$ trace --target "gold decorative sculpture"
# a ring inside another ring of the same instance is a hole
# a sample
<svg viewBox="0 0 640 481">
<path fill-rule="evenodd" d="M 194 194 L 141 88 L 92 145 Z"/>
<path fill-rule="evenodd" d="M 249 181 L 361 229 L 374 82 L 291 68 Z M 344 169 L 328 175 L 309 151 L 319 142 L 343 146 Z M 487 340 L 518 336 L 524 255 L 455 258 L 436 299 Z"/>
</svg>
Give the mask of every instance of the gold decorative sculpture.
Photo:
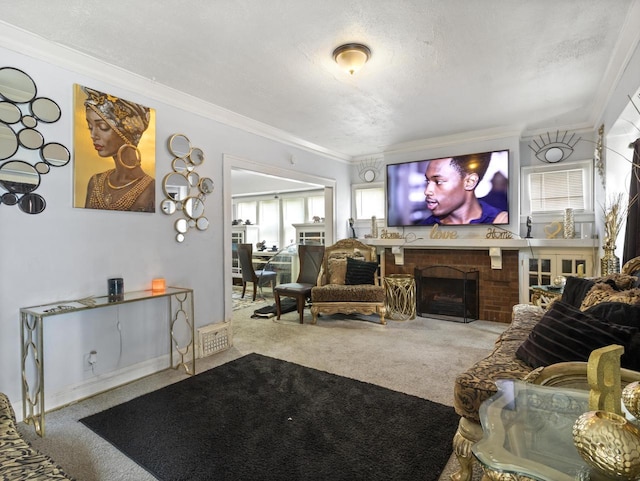
<svg viewBox="0 0 640 481">
<path fill-rule="evenodd" d="M 613 413 L 599 410 L 588 412 L 580 416 L 574 425 L 572 432 L 575 446 L 583 459 L 592 467 L 609 478 L 606 479 L 635 480 L 640 476 L 640 430 L 623 416 Z"/>
<path fill-rule="evenodd" d="M 611 345 L 594 350 L 590 355 L 587 366 L 587 378 L 590 388 L 589 409 L 594 411 L 597 410 L 603 410 L 618 414 L 622 414 L 620 399 L 621 399 L 621 386 L 620 359 L 625 349 L 619 345 Z"/>
<path fill-rule="evenodd" d="M 591 467 L 608 477 L 623 480 L 636 480 L 640 475 L 640 429 L 621 415 L 621 393 L 620 358 L 624 351 L 623 346 L 611 345 L 592 351 L 587 366 L 587 376 L 590 388 L 589 411 L 581 415 L 574 424 L 572 432 L 574 444 L 580 455 Z M 634 388 L 629 388 L 628 395 L 630 399 L 634 398 Z"/>
<path fill-rule="evenodd" d="M 545 225 L 544 229 L 546 236 L 547 239 L 554 239 L 563 229 L 563 227 L 561 223 L 557 221 L 554 221 L 549 224 Z"/>
</svg>

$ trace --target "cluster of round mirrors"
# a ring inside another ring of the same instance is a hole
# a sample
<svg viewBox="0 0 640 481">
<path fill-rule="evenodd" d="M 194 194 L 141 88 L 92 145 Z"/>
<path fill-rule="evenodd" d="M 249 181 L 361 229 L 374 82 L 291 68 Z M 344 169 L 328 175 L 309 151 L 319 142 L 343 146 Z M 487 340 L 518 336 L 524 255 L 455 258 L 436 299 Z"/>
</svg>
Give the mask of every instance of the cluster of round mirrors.
<svg viewBox="0 0 640 481">
<path fill-rule="evenodd" d="M 70 161 L 70 152 L 64 145 L 54 142 L 46 143 L 44 137 L 36 128 L 40 123 L 49 124 L 58 121 L 61 116 L 61 110 L 57 103 L 46 97 L 38 97 L 36 85 L 32 78 L 21 70 L 10 67 L 2 67 L 0 71 L 0 161 L 5 161 L 0 166 L 0 185 L 6 192 L 0 193 L 0 203 L 7 205 L 18 205 L 22 211 L 32 214 L 41 213 L 46 206 L 45 198 L 34 192 L 41 184 L 41 176 L 48 173 L 51 167 L 62 167 Z M 38 151 L 40 160 L 34 164 L 22 159 L 11 159 L 18 151 L 19 147 L 33 151 Z"/>
<path fill-rule="evenodd" d="M 204 214 L 205 206 L 204 202 L 207 195 L 212 193 L 214 188 L 213 179 L 206 177 L 200 178 L 195 168 L 204 162 L 204 153 L 200 148 L 192 147 L 190 140 L 183 134 L 174 134 L 169 138 L 168 147 L 173 156 L 172 167 L 173 171 L 166 175 L 163 180 L 163 189 L 165 197 L 161 204 L 161 211 L 170 216 L 179 210 L 185 215 L 175 222 L 176 238 L 177 242 L 183 242 L 187 231 L 191 228 L 196 228 L 200 230 L 206 230 L 210 224 Z"/>
</svg>

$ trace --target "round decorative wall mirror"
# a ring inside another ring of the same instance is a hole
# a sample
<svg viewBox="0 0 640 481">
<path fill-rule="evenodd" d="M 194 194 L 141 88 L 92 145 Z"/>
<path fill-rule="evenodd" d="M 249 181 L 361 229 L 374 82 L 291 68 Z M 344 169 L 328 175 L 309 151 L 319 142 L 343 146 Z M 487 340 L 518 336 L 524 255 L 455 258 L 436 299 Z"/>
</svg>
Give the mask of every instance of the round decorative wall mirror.
<svg viewBox="0 0 640 481">
<path fill-rule="evenodd" d="M 176 238 L 177 242 L 183 242 L 186 234 L 190 228 L 196 228 L 201 231 L 206 230 L 209 225 L 208 219 L 204 216 L 206 195 L 212 193 L 214 188 L 213 180 L 207 177 L 203 178 L 194 170 L 204 162 L 204 152 L 199 147 L 192 147 L 191 142 L 184 134 L 173 134 L 168 141 L 168 149 L 175 156 L 171 163 L 173 171 L 166 175 L 163 181 L 163 188 L 166 198 L 161 204 L 161 210 L 167 215 L 171 215 L 180 210 L 185 217 L 177 220 L 173 225 L 177 233 Z M 191 189 L 198 189 L 192 193 Z"/>
<path fill-rule="evenodd" d="M 212 193 L 214 189 L 214 183 L 212 179 L 207 177 L 200 179 L 199 186 L 198 184 L 199 189 L 202 194 L 207 195 Z"/>
<path fill-rule="evenodd" d="M 40 156 L 45 162 L 51 166 L 58 167 L 66 165 L 70 160 L 70 153 L 68 149 L 61 144 L 57 143 L 46 143 L 40 150 Z"/>
<path fill-rule="evenodd" d="M 45 209 L 46 205 L 45 199 L 37 193 L 28 193 L 23 195 L 18 202 L 20 209 L 24 212 L 30 214 L 39 214 Z"/>
<path fill-rule="evenodd" d="M 175 227 L 176 231 L 183 234 L 187 232 L 188 228 L 188 224 L 186 219 L 178 219 L 175 223 Z"/>
<path fill-rule="evenodd" d="M 26 128 L 21 130 L 18 134 L 18 138 L 20 145 L 28 149 L 34 150 L 39 149 L 43 146 L 44 142 L 44 138 L 41 133 L 36 130 L 30 128 Z"/>
<path fill-rule="evenodd" d="M 58 105 L 50 99 L 45 97 L 35 98 L 31 103 L 31 111 L 34 116 L 41 121 L 47 123 L 53 123 L 60 119 L 61 115 L 61 111 Z"/>
<path fill-rule="evenodd" d="M 50 171 L 50 167 L 47 163 L 43 162 L 39 162 L 35 164 L 35 168 L 38 173 L 42 174 L 46 174 Z"/>
<path fill-rule="evenodd" d="M 198 173 L 196 172 L 190 172 L 187 176 L 187 178 L 191 187 L 197 187 L 199 183 L 200 177 Z"/>
<path fill-rule="evenodd" d="M 0 160 L 8 159 L 14 155 L 17 151 L 19 146 L 17 137 L 12 129 L 7 125 L 3 123 L 0 123 Z"/>
<path fill-rule="evenodd" d="M 545 153 L 544 156 L 547 162 L 554 163 L 559 162 L 564 157 L 564 153 L 563 150 L 557 147 L 551 147 L 553 148 L 549 148 Z"/>
<path fill-rule="evenodd" d="M 170 137 L 169 142 L 169 149 L 172 154 L 176 157 L 187 157 L 191 152 L 191 144 L 189 139 L 185 135 L 181 134 L 175 134 Z"/>
<path fill-rule="evenodd" d="M 13 103 L 4 101 L 0 101 L 0 121 L 9 124 L 13 124 L 19 122 L 22 116 L 21 110 Z"/>
<path fill-rule="evenodd" d="M 173 159 L 172 163 L 172 167 L 174 171 L 180 173 L 185 174 L 193 169 L 193 165 L 188 165 L 186 160 L 181 157 L 177 157 Z"/>
<path fill-rule="evenodd" d="M 5 99 L 15 103 L 25 103 L 29 102 L 35 98 L 37 89 L 34 81 L 24 72 L 18 69 L 10 67 L 0 68 L 0 93 Z"/>
<path fill-rule="evenodd" d="M 169 215 L 173 214 L 176 210 L 176 203 L 171 199 L 164 199 L 161 203 L 161 209 L 165 214 Z"/>
<path fill-rule="evenodd" d="M 17 205 L 24 213 L 35 214 L 41 213 L 46 207 L 46 200 L 38 194 L 33 193 L 41 184 L 41 176 L 50 172 L 50 168 L 65 166 L 70 160 L 70 153 L 67 148 L 56 142 L 45 143 L 44 135 L 36 129 L 40 121 L 44 124 L 53 123 L 61 118 L 61 110 L 57 103 L 46 97 L 37 97 L 36 84 L 30 76 L 21 70 L 10 67 L 2 67 L 0 71 L 0 142 L 0 160 L 12 159 L 21 148 L 26 150 L 20 154 L 22 158 L 8 161 L 0 166 L 0 186 L 8 192 L 0 193 L 0 199 L 4 205 Z M 34 157 L 33 150 L 39 150 L 39 159 L 28 161 Z"/>
<path fill-rule="evenodd" d="M 375 171 L 374 171 L 370 169 L 369 170 L 365 170 L 363 174 L 363 177 L 366 182 L 373 182 L 371 181 L 375 180 Z"/>
<path fill-rule="evenodd" d="M 29 193 L 37 189 L 40 183 L 40 175 L 37 171 L 34 166 L 24 161 L 18 160 L 14 160 L 6 162 L 0 166 L 0 185 L 10 193 L 23 194 Z"/>
<path fill-rule="evenodd" d="M 166 175 L 163 182 L 163 188 L 165 196 L 175 201 L 184 201 L 189 195 L 190 186 L 188 179 L 182 173 L 174 172 Z"/>
<path fill-rule="evenodd" d="M 209 224 L 209 222 L 207 218 L 205 217 L 199 217 L 196 222 L 196 226 L 198 230 L 205 230 L 208 228 Z"/>
<path fill-rule="evenodd" d="M 204 155 L 203 151 L 199 148 L 193 148 L 190 154 L 189 155 L 189 159 L 191 163 L 195 166 L 197 166 L 201 165 L 204 161 Z"/>
<path fill-rule="evenodd" d="M 185 202 L 183 208 L 184 211 L 187 216 L 192 219 L 196 219 L 200 217 L 204 214 L 204 204 L 199 198 L 195 197 L 189 197 Z"/>
</svg>

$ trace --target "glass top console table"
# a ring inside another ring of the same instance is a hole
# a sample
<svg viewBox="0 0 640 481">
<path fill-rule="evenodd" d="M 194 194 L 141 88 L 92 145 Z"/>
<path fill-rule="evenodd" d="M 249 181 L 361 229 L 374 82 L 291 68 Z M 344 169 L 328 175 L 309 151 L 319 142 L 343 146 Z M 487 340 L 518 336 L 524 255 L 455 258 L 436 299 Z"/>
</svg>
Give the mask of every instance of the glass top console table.
<svg viewBox="0 0 640 481">
<path fill-rule="evenodd" d="M 70 301 L 58 301 L 49 304 L 20 308 L 21 336 L 21 360 L 23 419 L 26 424 L 33 423 L 36 433 L 43 437 L 45 433 L 45 405 L 44 394 L 45 390 L 44 361 L 44 324 L 47 317 L 153 299 L 166 298 L 168 305 L 168 328 L 170 332 L 169 367 L 175 369 L 183 368 L 187 374 L 194 375 L 196 368 L 194 302 L 192 289 L 177 287 L 168 287 L 162 291 L 146 290 L 126 292 L 118 296 L 102 296 Z M 178 356 L 177 362 L 174 361 L 174 350 Z M 191 368 L 186 364 L 191 360 Z M 179 332 L 185 334 L 180 337 Z"/>
<path fill-rule="evenodd" d="M 589 410 L 589 391 L 536 385 L 517 380 L 496 380 L 498 392 L 482 404 L 479 412 L 484 437 L 472 447 L 472 452 L 486 471 L 483 480 L 520 481 L 602 481 L 609 479 L 593 471 L 580 456 L 573 443 L 572 428 L 578 417 Z"/>
</svg>

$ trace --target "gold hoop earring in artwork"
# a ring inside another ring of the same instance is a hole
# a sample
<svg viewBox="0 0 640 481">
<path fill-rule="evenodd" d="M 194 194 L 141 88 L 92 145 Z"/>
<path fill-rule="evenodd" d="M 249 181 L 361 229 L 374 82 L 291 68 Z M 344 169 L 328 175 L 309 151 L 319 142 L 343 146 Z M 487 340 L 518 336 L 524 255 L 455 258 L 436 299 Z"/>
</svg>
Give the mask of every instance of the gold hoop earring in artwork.
<svg viewBox="0 0 640 481">
<path fill-rule="evenodd" d="M 124 144 L 118 149 L 117 156 L 117 160 L 119 164 L 128 169 L 134 169 L 141 165 L 141 155 L 139 149 L 134 145 L 128 144 Z M 122 158 L 122 153 L 125 148 L 132 148 L 135 152 L 136 158 L 136 162 L 132 165 L 125 163 Z"/>
</svg>

